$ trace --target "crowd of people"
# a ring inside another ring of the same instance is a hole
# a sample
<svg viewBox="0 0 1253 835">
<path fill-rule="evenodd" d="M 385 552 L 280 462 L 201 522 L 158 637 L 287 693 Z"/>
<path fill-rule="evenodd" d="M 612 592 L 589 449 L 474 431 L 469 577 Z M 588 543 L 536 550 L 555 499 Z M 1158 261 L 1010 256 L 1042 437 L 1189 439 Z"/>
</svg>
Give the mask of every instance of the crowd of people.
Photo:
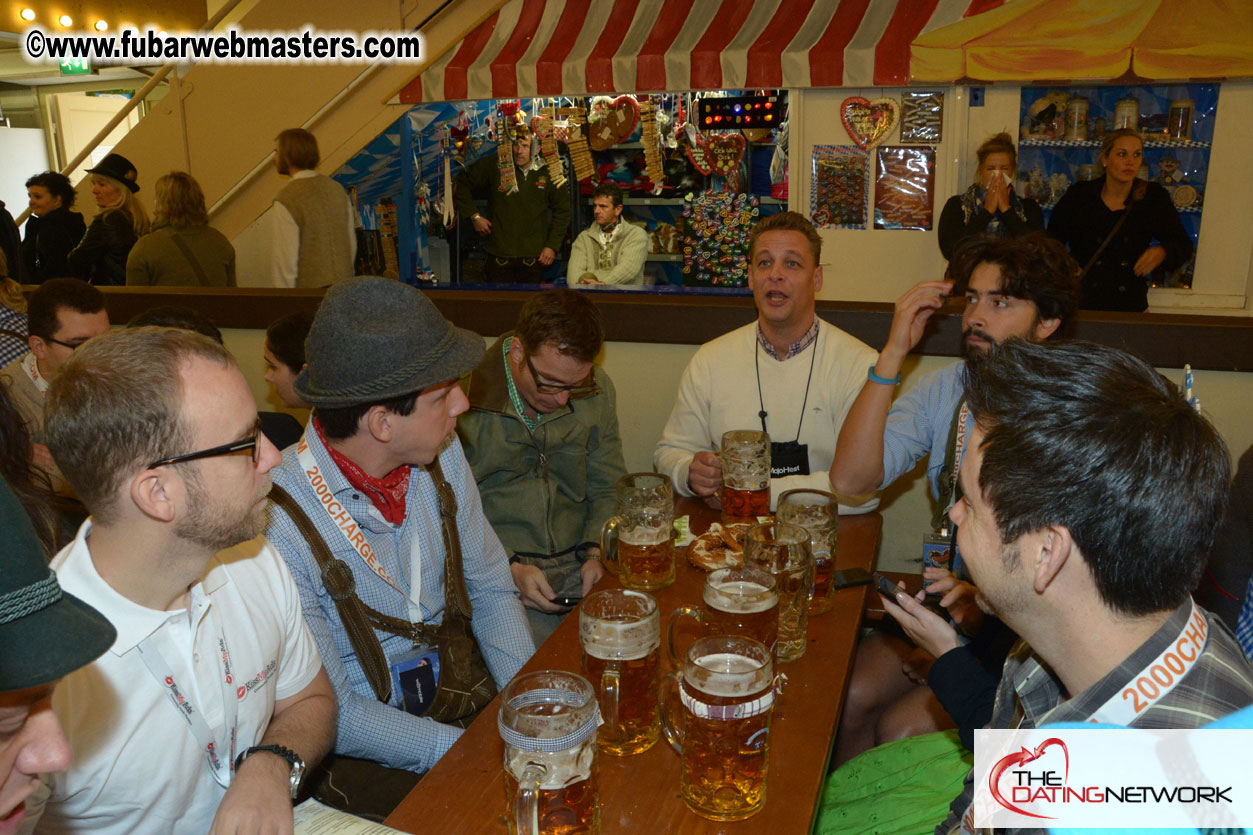
<svg viewBox="0 0 1253 835">
<path fill-rule="evenodd" d="M 84 279 L 49 276 L 29 297 L 26 348 L 0 370 L 1 468 L 0 517 L 9 539 L 0 576 L 0 730 L 0 832 L 290 832 L 292 800 L 301 795 L 379 819 L 430 769 L 572 609 L 604 576 L 598 539 L 624 468 L 615 386 L 598 362 L 606 332 L 594 301 L 571 289 L 539 291 L 522 306 L 514 328 L 485 348 L 482 336 L 452 325 L 417 288 L 377 277 L 346 277 L 352 253 L 325 239 L 346 226 L 342 198 L 310 175 L 317 148 L 280 135 L 280 157 L 294 179 L 278 200 L 298 231 L 293 281 L 315 260 L 333 279 L 315 314 L 279 319 L 265 333 L 266 378 L 285 407 L 312 410 L 306 423 L 258 409 L 242 372 L 212 323 L 188 308 L 157 308 L 112 331 L 103 294 Z M 970 235 L 955 243 L 948 278 L 920 283 L 899 299 L 888 338 L 879 352 L 817 317 L 823 239 L 802 215 L 783 211 L 753 228 L 748 269 L 757 320 L 701 346 L 687 366 L 653 460 L 678 493 L 718 504 L 721 433 L 759 426 L 772 437 L 771 502 L 793 487 L 834 491 L 845 514 L 872 510 L 879 492 L 923 460 L 938 509 L 929 534 L 948 538 L 956 557 L 925 574 L 940 613 L 902 591 L 884 604 L 895 621 L 859 645 L 819 831 L 840 831 L 849 769 L 901 767 L 894 741 L 947 731 L 948 796 L 931 791 L 923 817 L 940 832 L 961 831 L 971 803 L 967 759 L 974 729 L 1093 719 L 1144 727 L 1194 727 L 1253 703 L 1253 667 L 1225 623 L 1193 602 L 1208 560 L 1228 587 L 1249 581 L 1213 548 L 1227 503 L 1231 464 L 1216 429 L 1149 365 L 1119 350 L 1062 339 L 1080 301 L 1077 263 L 1059 242 L 1042 234 Z M 111 157 L 97 166 L 97 202 L 112 209 L 87 228 L 95 278 L 139 260 L 148 272 L 188 251 L 225 255 L 204 228 L 203 197 L 185 174 L 161 178 L 157 216 L 169 231 L 119 260 L 117 249 L 146 220 L 127 161 Z M 1208 636 L 1176 683 L 1132 716 L 1108 708 L 1110 697 L 1194 623 Z M 953 296 L 963 297 L 963 361 L 926 376 L 893 403 L 893 394 L 930 318 Z M 1022 208 L 1004 189 L 1002 149 L 980 154 L 989 179 L 956 208 L 975 217 Z M 46 176 L 35 264 L 64 232 L 65 190 Z M 524 275 L 547 247 L 530 256 L 502 247 L 495 269 Z M 608 192 L 598 210 L 617 221 L 621 201 Z M 511 235 L 509 223 L 481 218 L 491 234 Z M 550 241 L 534 228 L 514 231 L 535 245 Z M 65 256 L 71 266 L 86 256 L 81 242 Z M 426 664 L 432 678 L 401 676 Z"/>
</svg>

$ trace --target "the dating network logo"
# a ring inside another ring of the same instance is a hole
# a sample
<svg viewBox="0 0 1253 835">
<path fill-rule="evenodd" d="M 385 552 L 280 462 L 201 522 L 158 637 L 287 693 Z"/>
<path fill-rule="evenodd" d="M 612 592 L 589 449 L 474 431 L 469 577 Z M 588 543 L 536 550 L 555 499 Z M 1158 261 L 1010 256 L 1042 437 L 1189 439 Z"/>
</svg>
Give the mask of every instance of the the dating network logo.
<svg viewBox="0 0 1253 835">
<path fill-rule="evenodd" d="M 1055 800 L 1059 789 L 1064 793 L 1069 776 L 1069 751 L 1064 741 L 1053 736 L 1043 741 L 1033 750 L 1025 747 L 1000 759 L 990 771 L 988 779 L 990 792 L 997 803 L 1012 812 L 1036 818 L 1053 819 L 1052 816 L 1038 814 L 1016 807 L 1014 802 L 1027 803 L 1037 800 Z M 1038 775 L 1023 767 L 1040 759 L 1047 749 L 1055 746 L 1060 747 L 1064 760 L 1062 776 L 1058 779 L 1056 770 L 1047 770 Z M 1006 799 L 1001 789 L 1001 780 L 1007 771 L 1011 774 L 1010 799 Z"/>
</svg>

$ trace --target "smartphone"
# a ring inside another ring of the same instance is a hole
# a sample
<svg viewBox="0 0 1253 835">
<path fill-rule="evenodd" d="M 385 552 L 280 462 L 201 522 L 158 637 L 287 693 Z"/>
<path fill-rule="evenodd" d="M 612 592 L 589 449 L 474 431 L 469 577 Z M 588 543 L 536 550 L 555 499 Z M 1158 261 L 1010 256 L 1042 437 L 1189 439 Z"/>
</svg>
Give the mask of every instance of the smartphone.
<svg viewBox="0 0 1253 835">
<path fill-rule="evenodd" d="M 557 605 L 572 608 L 578 606 L 582 599 L 582 597 L 572 596 L 559 596 L 550 601 Z"/>
<path fill-rule="evenodd" d="M 904 592 L 896 584 L 880 572 L 875 572 L 874 576 L 876 587 L 879 593 L 890 599 L 895 600 L 896 594 Z"/>
<path fill-rule="evenodd" d="M 869 572 L 861 568 L 834 571 L 831 578 L 831 586 L 833 590 L 837 590 L 854 586 L 862 585 L 870 583 L 872 578 Z"/>
</svg>

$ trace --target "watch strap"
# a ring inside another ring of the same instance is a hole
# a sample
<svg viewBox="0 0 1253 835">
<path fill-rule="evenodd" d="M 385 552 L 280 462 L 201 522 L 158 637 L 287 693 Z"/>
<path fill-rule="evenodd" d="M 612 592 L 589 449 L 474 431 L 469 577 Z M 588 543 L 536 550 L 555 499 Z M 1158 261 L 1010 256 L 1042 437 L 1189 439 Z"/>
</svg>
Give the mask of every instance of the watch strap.
<svg viewBox="0 0 1253 835">
<path fill-rule="evenodd" d="M 256 752 L 267 752 L 275 755 L 287 761 L 291 770 L 291 795 L 293 800 L 296 798 L 305 769 L 305 764 L 303 760 L 298 754 L 287 747 L 275 744 L 248 747 L 238 755 L 235 762 L 235 769 L 237 773 L 244 760 Z"/>
</svg>

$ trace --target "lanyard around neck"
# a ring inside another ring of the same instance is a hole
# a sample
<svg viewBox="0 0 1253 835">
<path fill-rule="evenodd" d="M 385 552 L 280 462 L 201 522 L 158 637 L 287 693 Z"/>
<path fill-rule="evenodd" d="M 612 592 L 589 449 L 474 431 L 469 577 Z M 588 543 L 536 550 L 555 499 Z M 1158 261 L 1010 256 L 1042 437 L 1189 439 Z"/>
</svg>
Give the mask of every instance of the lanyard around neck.
<svg viewBox="0 0 1253 835">
<path fill-rule="evenodd" d="M 764 405 L 761 386 L 759 365 L 760 341 L 754 334 L 754 361 L 760 410 L 758 414 L 761 424 L 763 433 L 769 434 L 767 430 L 766 421 L 768 413 Z M 799 418 L 795 442 L 799 442 L 812 375 L 818 347 L 818 337 L 816 334 L 812 346 L 811 363 L 807 379 L 806 387 Z"/>
</svg>

